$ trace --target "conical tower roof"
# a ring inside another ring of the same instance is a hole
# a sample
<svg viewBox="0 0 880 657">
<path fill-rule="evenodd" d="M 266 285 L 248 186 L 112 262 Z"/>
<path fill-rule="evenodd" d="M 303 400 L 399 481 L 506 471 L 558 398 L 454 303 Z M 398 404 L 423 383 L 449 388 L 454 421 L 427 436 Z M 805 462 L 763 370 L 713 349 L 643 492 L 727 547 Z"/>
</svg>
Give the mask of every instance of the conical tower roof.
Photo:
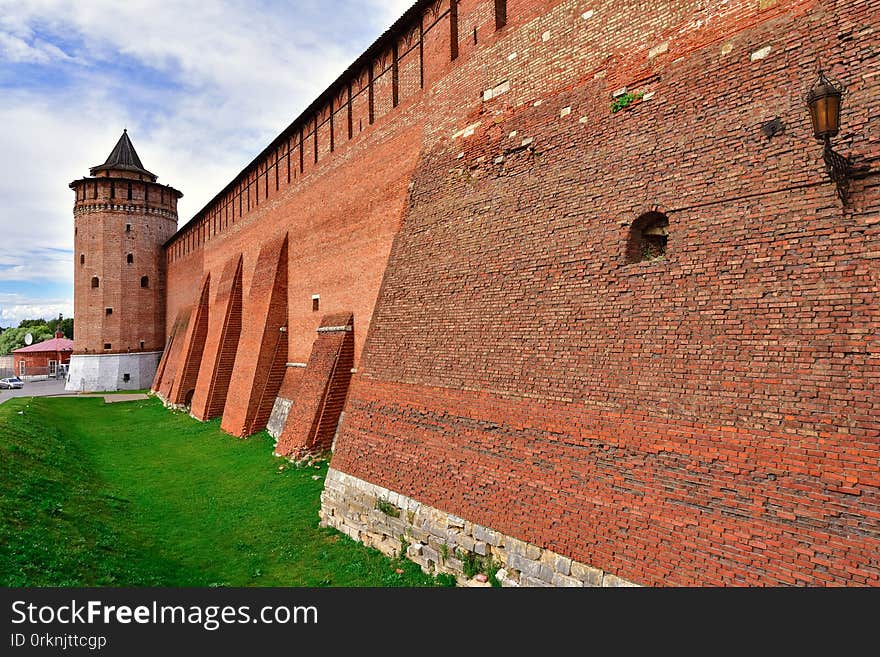
<svg viewBox="0 0 880 657">
<path fill-rule="evenodd" d="M 90 168 L 91 175 L 95 175 L 98 172 L 108 170 L 118 170 L 131 172 L 149 176 L 154 183 L 157 176 L 151 173 L 144 168 L 138 155 L 127 133 L 127 129 L 124 129 L 123 133 L 105 162 L 101 165 Z"/>
</svg>

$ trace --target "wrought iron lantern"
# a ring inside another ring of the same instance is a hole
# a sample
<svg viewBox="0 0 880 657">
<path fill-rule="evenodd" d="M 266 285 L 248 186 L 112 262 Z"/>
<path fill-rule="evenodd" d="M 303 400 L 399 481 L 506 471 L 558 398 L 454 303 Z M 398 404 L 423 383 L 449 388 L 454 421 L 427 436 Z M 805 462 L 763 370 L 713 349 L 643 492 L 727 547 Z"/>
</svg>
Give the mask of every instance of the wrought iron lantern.
<svg viewBox="0 0 880 657">
<path fill-rule="evenodd" d="M 823 142 L 824 146 L 823 156 L 828 174 L 831 179 L 836 185 L 839 197 L 846 204 L 849 185 L 851 163 L 847 158 L 835 152 L 831 146 L 831 138 L 839 133 L 842 89 L 829 80 L 820 68 L 817 80 L 809 91 L 806 98 L 815 138 Z"/>
</svg>

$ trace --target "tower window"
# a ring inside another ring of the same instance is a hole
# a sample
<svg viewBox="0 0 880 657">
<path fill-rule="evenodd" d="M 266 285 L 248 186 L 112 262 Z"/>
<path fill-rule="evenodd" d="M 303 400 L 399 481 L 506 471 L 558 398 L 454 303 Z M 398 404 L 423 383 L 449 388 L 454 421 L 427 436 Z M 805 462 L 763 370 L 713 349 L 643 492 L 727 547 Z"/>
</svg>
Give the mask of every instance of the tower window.
<svg viewBox="0 0 880 657">
<path fill-rule="evenodd" d="M 109 316 L 113 314 L 113 309 L 112 307 L 109 307 L 105 308 L 105 313 L 108 317 Z"/>
<path fill-rule="evenodd" d="M 144 349 L 145 347 L 145 342 L 144 340 L 140 340 L 139 345 L 140 345 L 140 349 Z"/>
<path fill-rule="evenodd" d="M 130 373 L 123 373 L 123 381 L 126 382 L 130 382 Z"/>
<path fill-rule="evenodd" d="M 500 29 L 506 25 L 507 19 L 507 4 L 506 0 L 495 0 L 495 22 L 496 30 Z"/>
<path fill-rule="evenodd" d="M 99 286 L 99 279 L 97 276 L 93 276 L 91 280 L 91 287 L 94 288 L 98 288 Z"/>
<path fill-rule="evenodd" d="M 132 183 L 128 183 L 127 194 L 127 200 L 132 200 L 133 196 L 132 189 Z"/>
<path fill-rule="evenodd" d="M 659 260 L 665 258 L 667 249 L 669 220 L 666 215 L 658 212 L 648 212 L 637 218 L 631 226 L 626 255 L 626 259 L 628 263 Z"/>
<path fill-rule="evenodd" d="M 125 227 L 125 232 L 131 232 L 132 228 L 132 225 L 130 224 L 126 224 Z"/>
<path fill-rule="evenodd" d="M 128 253 L 126 257 L 127 263 L 128 264 L 133 264 L 133 255 L 132 253 Z"/>
<path fill-rule="evenodd" d="M 312 298 L 312 311 L 319 311 L 320 297 L 319 295 L 313 295 Z"/>
<path fill-rule="evenodd" d="M 110 350 L 112 347 L 111 343 L 104 343 L 104 349 L 106 350 Z"/>
<path fill-rule="evenodd" d="M 86 255 L 82 254 L 80 256 L 80 263 L 82 266 L 85 262 L 85 256 Z"/>
<path fill-rule="evenodd" d="M 111 182 L 110 187 L 110 198 L 113 199 L 115 198 L 115 182 Z"/>
<path fill-rule="evenodd" d="M 149 280 L 148 276 L 142 276 L 140 280 L 140 286 L 143 288 L 148 288 L 149 286 Z"/>
<path fill-rule="evenodd" d="M 144 188 L 144 202 L 147 203 L 149 198 L 149 187 L 145 183 Z"/>
</svg>

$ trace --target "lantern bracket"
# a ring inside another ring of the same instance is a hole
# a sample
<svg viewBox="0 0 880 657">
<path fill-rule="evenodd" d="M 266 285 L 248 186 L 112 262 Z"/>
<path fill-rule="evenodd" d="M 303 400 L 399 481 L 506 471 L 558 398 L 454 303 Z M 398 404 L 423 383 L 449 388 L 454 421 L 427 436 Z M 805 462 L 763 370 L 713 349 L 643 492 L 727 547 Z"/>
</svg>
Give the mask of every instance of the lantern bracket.
<svg viewBox="0 0 880 657">
<path fill-rule="evenodd" d="M 830 137 L 826 135 L 824 142 L 823 157 L 827 172 L 831 180 L 835 183 L 838 195 L 844 205 L 846 205 L 848 199 L 849 185 L 852 168 L 852 163 L 848 158 L 838 153 L 832 149 L 831 144 Z"/>
</svg>

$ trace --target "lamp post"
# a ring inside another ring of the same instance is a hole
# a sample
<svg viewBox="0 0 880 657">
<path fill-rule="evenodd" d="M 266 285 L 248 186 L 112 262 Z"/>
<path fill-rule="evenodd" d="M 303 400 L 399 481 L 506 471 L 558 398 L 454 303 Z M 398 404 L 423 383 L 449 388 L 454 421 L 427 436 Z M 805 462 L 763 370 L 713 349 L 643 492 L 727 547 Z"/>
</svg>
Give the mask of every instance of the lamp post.
<svg viewBox="0 0 880 657">
<path fill-rule="evenodd" d="M 831 148 L 831 138 L 837 135 L 839 131 L 842 90 L 831 82 L 820 68 L 817 80 L 809 91 L 806 98 L 815 139 L 824 142 L 823 157 L 829 177 L 836 185 L 838 194 L 842 202 L 846 205 L 850 176 L 851 164 L 848 158 L 837 153 Z"/>
</svg>

